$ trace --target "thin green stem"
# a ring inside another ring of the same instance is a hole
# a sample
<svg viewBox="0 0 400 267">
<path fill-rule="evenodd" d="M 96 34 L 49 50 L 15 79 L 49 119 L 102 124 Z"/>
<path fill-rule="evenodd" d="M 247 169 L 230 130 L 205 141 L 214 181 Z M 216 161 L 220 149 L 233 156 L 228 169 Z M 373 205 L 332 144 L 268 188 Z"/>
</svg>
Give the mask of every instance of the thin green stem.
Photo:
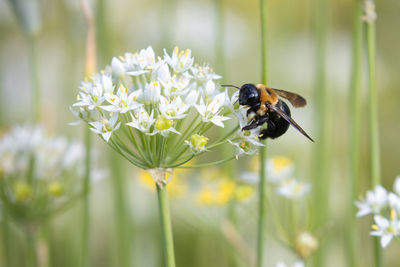
<svg viewBox="0 0 400 267">
<path fill-rule="evenodd" d="M 266 232 L 264 228 L 266 221 L 266 179 L 265 164 L 267 151 L 266 150 L 266 142 L 264 142 L 264 146 L 260 147 L 259 151 L 260 163 L 259 198 L 258 217 L 258 221 L 257 250 L 257 254 L 256 267 L 262 267 L 264 263 L 264 254 L 265 234 Z M 267 0 L 260 0 L 260 8 L 261 30 L 261 65 L 262 69 L 261 74 L 263 84 L 267 84 L 267 9 Z"/>
<path fill-rule="evenodd" d="M 5 266 L 12 266 L 12 264 L 11 259 L 12 261 L 11 252 L 11 244 L 10 235 L 9 218 L 8 211 L 5 209 L 3 209 L 1 222 L 2 226 L 2 227 L 3 247 L 5 260 Z"/>
<path fill-rule="evenodd" d="M 90 231 L 89 233 L 90 225 L 90 218 L 89 214 L 90 210 L 90 201 L 89 197 L 90 191 L 90 182 L 91 160 L 91 148 L 92 144 L 91 135 L 89 128 L 85 129 L 85 146 L 86 150 L 85 161 L 85 175 L 83 181 L 83 202 L 82 225 L 82 253 L 81 266 L 86 267 L 90 266 Z"/>
<path fill-rule="evenodd" d="M 204 167 L 218 165 L 227 162 L 236 158 L 236 156 L 232 156 L 232 157 L 224 159 L 217 161 L 215 161 L 207 163 L 194 165 L 188 166 L 179 166 L 176 168 L 200 168 Z"/>
<path fill-rule="evenodd" d="M 174 250 L 173 237 L 171 221 L 169 207 L 166 184 L 161 188 L 156 184 L 158 200 L 159 208 L 159 212 L 162 234 L 163 247 L 164 255 L 164 263 L 165 267 L 175 267 L 175 261 Z"/>
<path fill-rule="evenodd" d="M 38 69 L 37 50 L 36 42 L 36 38 L 34 35 L 30 35 L 26 38 L 28 38 L 29 48 L 29 58 L 30 56 L 29 63 L 31 79 L 32 99 L 32 111 L 33 121 L 37 123 L 40 119 L 40 89 Z"/>
<path fill-rule="evenodd" d="M 379 134 L 378 115 L 378 97 L 376 85 L 376 40 L 375 21 L 366 21 L 366 41 L 368 68 L 368 77 L 369 99 L 368 103 L 369 125 L 370 160 L 371 172 L 371 184 L 372 188 L 381 183 L 380 156 Z M 375 237 L 374 244 L 375 266 L 379 267 L 383 266 L 382 259 L 382 252 L 378 238 Z M 374 0 L 367 0 L 373 5 L 374 5 Z"/>
<path fill-rule="evenodd" d="M 112 179 L 114 203 L 115 207 L 116 224 L 116 228 L 115 226 L 117 236 L 116 240 L 116 244 L 118 260 L 118 266 L 125 267 L 130 267 L 130 248 L 129 237 L 131 234 L 129 228 L 129 223 L 128 221 L 130 217 L 128 212 L 127 205 L 125 186 L 125 181 L 122 175 L 121 170 L 121 162 L 119 157 L 115 152 L 110 155 L 112 164 L 111 166 L 113 175 Z"/>
<path fill-rule="evenodd" d="M 266 152 L 266 142 L 264 142 L 265 146 L 261 147 L 259 152 L 260 162 L 260 171 L 259 196 L 258 219 L 257 254 L 257 267 L 262 267 L 264 262 L 264 252 L 265 234 L 266 232 L 264 228 L 266 221 L 266 202 L 267 198 L 266 193 L 266 174 L 265 170 Z"/>
<path fill-rule="evenodd" d="M 27 262 L 29 267 L 36 267 L 38 266 L 37 257 L 36 238 L 36 234 L 35 227 L 30 225 L 28 225 L 26 231 L 26 235 L 27 255 Z"/>
<path fill-rule="evenodd" d="M 316 119 L 318 142 L 316 143 L 314 156 L 313 175 L 313 198 L 315 205 L 315 217 L 313 218 L 314 228 L 322 227 L 326 222 L 328 206 L 329 180 L 327 153 L 328 149 L 328 124 L 329 120 L 328 113 L 329 102 L 327 97 L 328 95 L 326 84 L 326 51 L 327 29 L 327 0 L 316 0 L 315 19 L 316 50 L 315 75 L 315 94 L 317 109 L 315 113 Z M 321 244 L 313 259 L 314 261 L 314 266 L 324 266 L 324 243 Z"/>
<path fill-rule="evenodd" d="M 350 173 L 348 205 L 347 226 L 346 242 L 347 252 L 347 266 L 358 266 L 358 261 L 357 250 L 358 246 L 357 242 L 358 238 L 357 228 L 356 209 L 354 202 L 357 196 L 360 156 L 360 128 L 361 122 L 361 81 L 362 77 L 361 73 L 362 67 L 362 23 L 361 19 L 362 15 L 362 4 L 360 0 L 355 0 L 354 7 L 353 47 L 352 58 L 352 71 L 349 106 L 350 112 L 350 134 L 351 138 L 350 145 Z"/>
</svg>

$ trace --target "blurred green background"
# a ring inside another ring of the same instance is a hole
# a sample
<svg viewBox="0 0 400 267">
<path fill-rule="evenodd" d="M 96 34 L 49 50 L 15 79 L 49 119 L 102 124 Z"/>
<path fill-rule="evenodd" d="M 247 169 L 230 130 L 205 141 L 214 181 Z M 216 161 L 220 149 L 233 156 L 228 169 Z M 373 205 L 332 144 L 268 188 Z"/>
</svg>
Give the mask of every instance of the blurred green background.
<svg viewBox="0 0 400 267">
<path fill-rule="evenodd" d="M 134 52 L 149 45 L 161 56 L 164 46 L 170 52 L 176 44 L 181 48 L 190 48 L 197 62 L 206 62 L 223 76 L 222 82 L 237 85 L 260 82 L 260 51 L 259 1 L 222 1 L 223 36 L 218 30 L 218 1 L 172 0 L 146 1 L 98 0 L 91 3 L 96 19 L 99 69 L 109 63 L 111 58 L 127 51 Z M 349 102 L 353 1 L 347 0 L 327 1 L 326 82 L 329 96 L 328 117 L 328 165 L 329 175 L 319 179 L 329 179 L 329 206 L 327 226 L 322 230 L 327 247 L 325 266 L 345 266 L 346 190 L 348 186 Z M 37 37 L 38 65 L 41 93 L 41 110 L 43 122 L 51 133 L 60 134 L 79 139 L 83 134 L 83 127 L 71 127 L 66 124 L 74 119 L 68 107 L 73 103 L 80 82 L 83 78 L 87 27 L 77 0 L 41 1 L 42 28 Z M 317 129 L 315 123 L 316 104 L 314 83 L 316 70 L 315 8 L 317 0 L 269 0 L 268 58 L 270 86 L 296 92 L 308 99 L 308 107 L 292 111 L 293 117 L 314 137 Z M 390 189 L 396 175 L 400 174 L 400 142 L 398 138 L 400 131 L 400 89 L 400 34 L 400 1 L 386 0 L 377 2 L 377 78 L 383 186 Z M 230 266 L 228 254 L 231 248 L 221 231 L 221 222 L 228 210 L 226 206 L 204 207 L 185 200 L 195 198 L 191 195 L 171 200 L 174 227 L 175 247 L 178 266 Z M 12 125 L 28 122 L 31 117 L 31 89 L 28 48 L 25 38 L 8 2 L 0 1 L 0 124 L 3 131 Z M 132 266 L 161 266 L 162 256 L 156 198 L 154 194 L 139 184 L 137 177 L 138 170 L 120 158 L 127 184 L 125 188 L 128 199 L 130 248 Z M 111 176 L 93 187 L 91 194 L 91 254 L 92 266 L 118 266 L 118 249 L 115 238 L 116 226 Z M 77 266 L 80 252 L 79 205 L 51 221 L 51 253 L 53 266 Z M 296 165 L 296 175 L 304 180 L 309 180 L 315 164 L 312 159 L 313 145 L 292 128 L 281 138 L 268 143 L 268 155 L 281 155 L 291 157 Z M 250 249 L 254 251 L 256 235 L 256 198 L 237 207 L 238 228 Z M 367 144 L 368 132 L 367 117 L 363 115 L 362 124 L 360 196 L 369 188 L 369 150 Z M 360 219 L 360 266 L 369 266 L 372 252 L 368 219 Z M 277 242 L 268 237 L 267 266 L 273 266 L 278 260 L 293 257 Z M 13 231 L 13 256 L 15 266 L 22 266 L 24 241 L 16 227 Z M 398 244 L 392 243 L 384 252 L 386 266 L 398 266 Z M 237 173 L 251 168 L 250 160 L 243 158 L 233 162 Z M 114 153 L 97 139 L 96 146 L 104 155 Z M 362 114 L 367 114 L 366 87 L 364 78 Z M 275 231 L 270 223 L 268 233 Z"/>
</svg>

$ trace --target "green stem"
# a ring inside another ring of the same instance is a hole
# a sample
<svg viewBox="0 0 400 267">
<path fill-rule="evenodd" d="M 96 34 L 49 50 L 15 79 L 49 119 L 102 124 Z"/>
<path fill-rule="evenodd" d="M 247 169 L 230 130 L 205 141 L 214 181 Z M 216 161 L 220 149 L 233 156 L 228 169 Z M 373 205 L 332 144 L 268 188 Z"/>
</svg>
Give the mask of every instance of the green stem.
<svg viewBox="0 0 400 267">
<path fill-rule="evenodd" d="M 217 165 L 220 164 L 227 162 L 236 158 L 236 156 L 232 156 L 232 157 L 224 159 L 217 161 L 215 161 L 207 163 L 194 165 L 188 166 L 179 166 L 176 168 L 200 168 L 204 167 Z"/>
<path fill-rule="evenodd" d="M 257 254 L 257 267 L 262 267 L 264 260 L 264 251 L 265 231 L 264 227 L 266 222 L 266 211 L 265 213 L 266 205 L 266 174 L 265 170 L 266 154 L 266 142 L 264 142 L 265 146 L 261 147 L 259 152 L 260 162 L 260 171 L 259 196 L 258 219 Z"/>
<path fill-rule="evenodd" d="M 264 146 L 260 147 L 259 151 L 260 163 L 259 203 L 258 212 L 258 220 L 257 251 L 257 256 L 256 267 L 262 267 L 264 262 L 264 253 L 265 235 L 265 231 L 264 227 L 266 222 L 266 181 L 265 164 L 267 151 L 266 150 L 266 142 L 264 142 Z M 262 69 L 261 74 L 263 84 L 267 84 L 267 0 L 260 0 L 260 8 L 261 30 L 261 65 Z"/>
<path fill-rule="evenodd" d="M 27 259 L 28 265 L 26 266 L 32 267 L 36 267 L 38 266 L 37 259 L 36 237 L 36 232 L 34 228 L 34 226 L 28 226 L 26 230 L 26 235 L 27 255 Z"/>
<path fill-rule="evenodd" d="M 313 178 L 313 194 L 313 200 L 315 204 L 315 211 L 313 221 L 315 228 L 322 227 L 326 223 L 328 202 L 327 202 L 329 191 L 329 175 L 327 171 L 328 131 L 328 120 L 328 109 L 329 103 L 327 98 L 326 77 L 326 53 L 327 19 L 327 0 L 318 0 L 316 3 L 315 17 L 316 33 L 316 46 L 315 89 L 315 93 L 317 109 L 315 113 L 316 118 L 318 142 L 316 144 L 314 157 Z M 323 266 L 325 245 L 322 242 L 314 258 L 314 266 Z M 320 178 L 324 176 L 324 180 Z"/>
<path fill-rule="evenodd" d="M 361 104 L 361 83 L 362 77 L 361 73 L 362 67 L 362 23 L 361 19 L 362 15 L 362 4 L 360 0 L 355 0 L 354 7 L 353 49 L 352 56 L 352 70 L 350 98 L 349 104 L 350 106 L 350 134 L 351 138 L 350 145 L 350 173 L 348 205 L 347 226 L 346 242 L 347 252 L 347 266 L 358 266 L 357 255 L 358 246 L 357 242 L 358 238 L 357 227 L 357 218 L 355 217 L 356 209 L 354 202 L 357 197 L 357 193 L 359 172 L 360 152 L 359 154 L 360 146 Z"/>
<path fill-rule="evenodd" d="M 31 79 L 32 97 L 32 111 L 33 121 L 37 123 L 40 119 L 40 88 L 39 81 L 37 56 L 36 37 L 33 35 L 31 35 L 26 38 L 28 38 L 29 48 L 29 56 L 30 58 L 29 63 Z"/>
<path fill-rule="evenodd" d="M 2 223 L 2 229 L 3 245 L 5 261 L 5 266 L 12 266 L 12 264 L 11 259 L 12 261 L 11 252 L 11 244 L 10 235 L 9 218 L 8 211 L 5 209 L 3 209 L 2 216 L 1 225 Z"/>
<path fill-rule="evenodd" d="M 163 247 L 164 255 L 164 263 L 165 267 L 175 267 L 175 259 L 174 252 L 173 237 L 171 221 L 168 200 L 166 184 L 161 188 L 156 184 L 158 200 L 159 208 L 159 212 L 162 234 Z"/>
<path fill-rule="evenodd" d="M 125 267 L 130 267 L 130 248 L 129 237 L 131 234 L 129 230 L 128 223 L 129 218 L 130 218 L 127 207 L 126 195 L 125 188 L 126 188 L 124 178 L 121 173 L 121 162 L 119 156 L 115 153 L 110 154 L 112 165 L 111 167 L 113 175 L 112 180 L 115 210 L 116 222 L 116 230 L 117 236 L 116 240 L 117 244 L 116 244 L 118 260 L 118 266 Z"/>
<path fill-rule="evenodd" d="M 366 23 L 366 41 L 368 68 L 368 79 L 369 97 L 368 110 L 369 116 L 370 148 L 371 184 L 372 188 L 381 183 L 380 156 L 379 134 L 378 115 L 378 107 L 376 81 L 376 44 L 375 21 L 370 21 Z M 374 243 L 375 265 L 377 267 L 383 266 L 382 259 L 382 252 L 378 238 L 374 238 Z M 374 6 L 374 0 L 369 0 L 373 4 Z"/>
<path fill-rule="evenodd" d="M 82 230 L 82 253 L 81 266 L 86 267 L 90 266 L 90 235 L 89 230 L 90 222 L 90 218 L 89 214 L 90 210 L 90 202 L 89 198 L 90 188 L 90 181 L 91 159 L 91 147 L 92 143 L 90 131 L 88 127 L 85 131 L 85 149 L 86 147 L 85 164 L 86 168 L 85 171 L 85 175 L 83 181 L 83 199 Z"/>
</svg>

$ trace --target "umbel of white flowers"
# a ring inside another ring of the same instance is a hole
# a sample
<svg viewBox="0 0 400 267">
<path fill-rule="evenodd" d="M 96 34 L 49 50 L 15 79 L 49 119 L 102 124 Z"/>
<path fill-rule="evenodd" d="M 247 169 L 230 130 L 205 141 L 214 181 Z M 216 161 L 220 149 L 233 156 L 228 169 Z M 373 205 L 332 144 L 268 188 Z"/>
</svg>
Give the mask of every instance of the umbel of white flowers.
<svg viewBox="0 0 400 267">
<path fill-rule="evenodd" d="M 72 111 L 81 120 L 85 121 L 93 132 L 97 133 L 102 139 L 133 164 L 143 169 L 173 168 L 186 163 L 194 157 L 221 145 L 234 145 L 236 154 L 251 153 L 255 151 L 254 146 L 262 145 L 258 142 L 255 132 L 242 132 L 239 128 L 237 118 L 243 125 L 245 117 L 245 110 L 234 104 L 237 98 L 237 93 L 230 97 L 226 91 L 222 91 L 216 81 L 222 77 L 213 72 L 211 67 L 195 65 L 190 49 L 180 51 L 176 46 L 170 56 L 164 48 L 164 57 L 156 57 L 153 48 L 149 47 L 137 53 L 126 53 L 123 57 L 113 58 L 110 66 L 82 82 L 76 103 L 72 104 Z M 224 128 L 232 117 L 232 130 L 225 131 L 225 135 L 220 138 L 211 138 L 209 131 L 214 128 Z"/>
<path fill-rule="evenodd" d="M 24 222 L 30 222 L 40 220 L 63 208 L 74 200 L 79 198 L 83 193 L 81 179 L 83 178 L 85 169 L 85 153 L 83 145 L 77 142 L 69 142 L 63 137 L 50 138 L 45 135 L 43 129 L 39 126 L 15 126 L 11 131 L 3 135 L 0 140 L 0 197 L 2 204 L 7 210 L 17 221 Z M 93 177 L 99 178 L 103 173 L 93 170 Z"/>
</svg>

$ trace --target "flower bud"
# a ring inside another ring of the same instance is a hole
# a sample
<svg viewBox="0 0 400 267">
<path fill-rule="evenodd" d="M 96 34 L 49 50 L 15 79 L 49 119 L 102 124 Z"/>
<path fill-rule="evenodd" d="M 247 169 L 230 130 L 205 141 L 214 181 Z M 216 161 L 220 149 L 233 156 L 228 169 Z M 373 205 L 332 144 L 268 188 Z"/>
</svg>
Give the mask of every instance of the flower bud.
<svg viewBox="0 0 400 267">
<path fill-rule="evenodd" d="M 19 181 L 14 184 L 14 193 L 15 197 L 18 202 L 23 202 L 27 200 L 32 194 L 32 190 L 31 186 L 24 182 L 20 181 Z"/>
<path fill-rule="evenodd" d="M 298 254 L 304 259 L 308 258 L 318 247 L 318 241 L 313 235 L 308 232 L 302 232 L 296 237 L 296 241 L 295 248 Z"/>
<path fill-rule="evenodd" d="M 166 119 L 166 118 L 162 116 L 158 116 L 158 118 L 155 124 L 157 130 L 165 130 L 171 128 L 173 124 L 173 120 L 169 119 Z"/>
<path fill-rule="evenodd" d="M 204 150 L 206 145 L 207 145 L 208 138 L 204 137 L 206 136 L 197 135 L 199 134 L 195 134 L 190 137 L 190 141 L 192 146 L 195 151 L 200 151 Z"/>
<path fill-rule="evenodd" d="M 49 183 L 47 189 L 49 194 L 53 196 L 60 196 L 64 193 L 64 189 L 62 184 L 60 182 L 56 181 Z"/>
</svg>

